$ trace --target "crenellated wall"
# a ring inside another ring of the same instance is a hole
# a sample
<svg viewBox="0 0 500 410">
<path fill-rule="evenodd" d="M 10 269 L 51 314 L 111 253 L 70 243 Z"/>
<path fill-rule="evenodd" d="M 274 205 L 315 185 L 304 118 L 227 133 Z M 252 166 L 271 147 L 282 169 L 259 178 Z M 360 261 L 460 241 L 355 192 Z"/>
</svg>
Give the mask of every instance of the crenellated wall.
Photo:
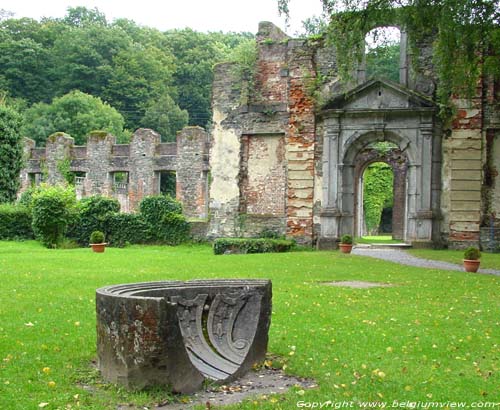
<svg viewBox="0 0 500 410">
<path fill-rule="evenodd" d="M 206 133 L 201 127 L 187 127 L 179 132 L 175 143 L 161 143 L 159 134 L 149 129 L 139 129 L 132 135 L 130 144 L 116 144 L 116 139 L 113 135 L 102 132 L 90 133 L 86 146 L 75 146 L 73 138 L 63 133 L 52 134 L 48 139 L 45 147 L 37 148 L 33 140 L 25 139 L 24 145 L 26 166 L 21 173 L 21 193 L 33 184 L 38 184 L 43 181 L 52 184 L 64 182 L 70 173 L 76 175 L 75 184 L 78 197 L 101 195 L 113 197 L 119 200 L 123 212 L 131 212 L 136 210 L 141 200 L 146 196 L 160 193 L 161 172 L 176 172 L 176 195 L 183 205 L 185 215 L 190 218 L 207 219 L 208 200 L 207 196 L 208 172 L 208 138 Z M 115 178 L 118 173 L 122 180 Z"/>
</svg>

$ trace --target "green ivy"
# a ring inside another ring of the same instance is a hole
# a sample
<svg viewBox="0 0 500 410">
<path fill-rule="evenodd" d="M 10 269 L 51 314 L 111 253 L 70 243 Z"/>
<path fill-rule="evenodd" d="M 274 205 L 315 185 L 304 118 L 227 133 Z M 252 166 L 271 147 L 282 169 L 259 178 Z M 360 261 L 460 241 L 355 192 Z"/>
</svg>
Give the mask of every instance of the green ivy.
<svg viewBox="0 0 500 410">
<path fill-rule="evenodd" d="M 393 198 L 393 180 L 394 178 L 392 169 L 387 163 L 378 162 L 369 165 L 365 171 L 363 180 L 364 186 L 363 204 L 365 221 L 366 227 L 369 233 L 375 232 L 378 228 L 380 224 L 382 212 L 384 208 L 392 206 Z"/>
</svg>

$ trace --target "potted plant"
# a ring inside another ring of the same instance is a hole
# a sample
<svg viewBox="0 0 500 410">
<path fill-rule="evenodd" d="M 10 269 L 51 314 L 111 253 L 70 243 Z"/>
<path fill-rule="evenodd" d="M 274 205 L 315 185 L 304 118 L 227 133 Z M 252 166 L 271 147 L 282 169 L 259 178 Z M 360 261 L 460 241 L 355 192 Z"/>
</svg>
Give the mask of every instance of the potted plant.
<svg viewBox="0 0 500 410">
<path fill-rule="evenodd" d="M 93 251 L 99 253 L 100 253 L 104 252 L 106 244 L 104 241 L 105 237 L 103 232 L 99 231 L 93 231 L 90 236 L 90 247 L 91 245 Z"/>
<path fill-rule="evenodd" d="M 351 253 L 353 245 L 353 238 L 350 234 L 345 234 L 341 236 L 339 247 L 342 253 Z"/>
<path fill-rule="evenodd" d="M 466 272 L 477 272 L 478 269 L 480 264 L 480 260 L 481 254 L 478 248 L 474 247 L 468 247 L 464 252 L 464 257 L 463 264 Z"/>
</svg>

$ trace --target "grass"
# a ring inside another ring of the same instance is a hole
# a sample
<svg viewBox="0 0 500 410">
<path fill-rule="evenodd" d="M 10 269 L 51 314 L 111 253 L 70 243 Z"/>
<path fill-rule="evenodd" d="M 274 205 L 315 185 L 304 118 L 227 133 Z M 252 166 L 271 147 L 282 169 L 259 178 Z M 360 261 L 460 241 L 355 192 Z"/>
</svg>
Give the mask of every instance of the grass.
<svg viewBox="0 0 500 410">
<path fill-rule="evenodd" d="M 392 239 L 392 235 L 378 235 L 376 236 L 365 236 L 356 238 L 355 242 L 357 243 L 364 244 L 386 244 L 397 243 L 401 243 L 404 241 Z"/>
<path fill-rule="evenodd" d="M 387 402 L 389 407 L 394 401 L 447 402 L 498 402 L 500 387 L 500 277 L 408 267 L 354 255 L 344 255 L 337 252 L 300 252 L 281 254 L 235 255 L 213 256 L 210 246 L 108 248 L 104 254 L 96 254 L 87 249 L 47 250 L 35 242 L 0 242 L 0 409 L 36 409 L 45 404 L 45 409 L 116 409 L 121 403 L 148 406 L 170 399 L 168 393 L 159 391 L 135 393 L 102 382 L 90 364 L 95 358 L 95 288 L 110 284 L 167 279 L 217 278 L 270 278 L 273 282 L 273 313 L 270 334 L 269 352 L 283 357 L 288 373 L 316 379 L 319 388 L 305 391 L 295 389 L 282 396 L 261 397 L 230 408 L 245 409 L 292 409 L 305 402 Z M 324 286 L 321 281 L 362 280 L 395 284 L 389 288 L 355 289 Z"/>
<path fill-rule="evenodd" d="M 461 265 L 464 258 L 464 251 L 460 250 L 444 250 L 422 249 L 411 249 L 407 251 L 415 256 L 427 259 L 444 261 Z M 480 268 L 495 269 L 500 270 L 500 253 L 491 253 L 481 252 L 481 263 Z"/>
</svg>

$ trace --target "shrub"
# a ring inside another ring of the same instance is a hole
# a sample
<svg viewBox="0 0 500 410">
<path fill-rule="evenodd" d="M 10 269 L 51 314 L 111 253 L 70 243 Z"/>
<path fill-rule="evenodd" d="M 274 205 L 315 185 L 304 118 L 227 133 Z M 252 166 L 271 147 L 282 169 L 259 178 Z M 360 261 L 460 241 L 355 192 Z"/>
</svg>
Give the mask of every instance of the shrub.
<svg viewBox="0 0 500 410">
<path fill-rule="evenodd" d="M 105 237 L 103 232 L 99 231 L 93 231 L 90 236 L 89 243 L 92 244 L 99 244 L 104 243 L 104 241 Z"/>
<path fill-rule="evenodd" d="M 105 230 L 108 244 L 112 246 L 122 247 L 128 244 L 133 244 L 146 243 L 151 241 L 151 236 L 149 226 L 141 215 L 139 214 L 114 213 L 106 215 L 105 226 Z"/>
<path fill-rule="evenodd" d="M 478 248 L 474 247 L 468 247 L 464 252 L 464 259 L 469 260 L 479 260 L 481 256 L 481 254 Z"/>
<path fill-rule="evenodd" d="M 8 204 L 0 204 L 0 240 L 16 240 L 31 239 L 33 238 L 32 219 L 29 209 L 23 206 Z"/>
<path fill-rule="evenodd" d="M 120 210 L 120 204 L 116 199 L 102 196 L 93 196 L 82 199 L 79 204 L 78 218 L 70 229 L 69 236 L 73 238 L 82 245 L 87 245 L 90 236 L 93 231 L 107 232 L 106 221 L 108 215 L 116 213 Z"/>
<path fill-rule="evenodd" d="M 17 201 L 17 204 L 26 208 L 31 209 L 33 197 L 33 194 L 37 191 L 37 187 L 29 187 L 28 189 L 22 192 Z"/>
<path fill-rule="evenodd" d="M 261 232 L 259 236 L 260 238 L 279 239 L 284 239 L 284 235 L 283 235 L 276 231 L 269 228 L 264 228 Z"/>
<path fill-rule="evenodd" d="M 140 204 L 140 212 L 149 227 L 151 240 L 172 245 L 176 245 L 188 239 L 190 234 L 190 229 L 189 224 L 182 213 L 182 207 L 180 203 L 169 196 L 150 196 L 143 199 Z"/>
<path fill-rule="evenodd" d="M 68 187 L 54 186 L 45 186 L 33 194 L 32 211 L 32 225 L 35 235 L 45 246 L 54 248 L 58 246 L 63 239 L 68 227 L 75 218 L 75 209 L 76 201 L 73 189 Z"/>
<path fill-rule="evenodd" d="M 252 238 L 220 238 L 215 240 L 213 246 L 214 254 L 239 253 L 244 254 L 278 252 L 286 252 L 291 250 L 295 245 L 294 241 L 282 239 Z"/>
<path fill-rule="evenodd" d="M 353 238 L 352 236 L 348 234 L 345 234 L 341 236 L 340 243 L 345 244 L 352 244 L 353 242 Z"/>
</svg>

